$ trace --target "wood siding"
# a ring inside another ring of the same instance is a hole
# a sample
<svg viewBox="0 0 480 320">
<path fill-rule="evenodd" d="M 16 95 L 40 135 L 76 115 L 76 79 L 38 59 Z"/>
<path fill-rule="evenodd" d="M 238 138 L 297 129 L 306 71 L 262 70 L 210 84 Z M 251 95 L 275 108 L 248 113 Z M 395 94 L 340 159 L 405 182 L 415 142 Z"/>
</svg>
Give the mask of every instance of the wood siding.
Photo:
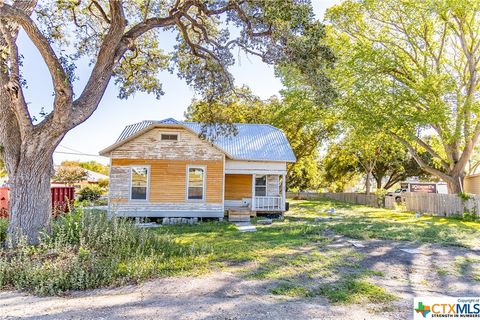
<svg viewBox="0 0 480 320">
<path fill-rule="evenodd" d="M 267 196 L 279 196 L 280 194 L 280 180 L 278 175 L 267 175 Z"/>
<path fill-rule="evenodd" d="M 186 129 L 172 128 L 155 128 L 118 147 L 110 152 L 109 156 L 113 159 L 151 159 L 174 160 L 183 160 L 187 159 L 198 160 L 223 160 L 224 154 L 210 143 L 201 139 L 196 135 Z M 171 141 L 161 140 L 161 133 L 174 134 L 178 134 L 178 141 Z"/>
<path fill-rule="evenodd" d="M 176 204 L 180 203 L 191 202 L 186 200 L 186 174 L 187 166 L 196 165 L 206 166 L 205 199 L 204 203 L 214 203 L 221 204 L 223 201 L 222 196 L 223 192 L 223 157 L 222 160 L 169 160 L 147 159 L 112 159 L 111 164 L 111 173 L 110 196 L 113 202 L 123 202 L 129 198 L 130 166 L 141 165 L 150 166 L 150 172 L 149 197 L 148 202 L 155 203 L 172 203 Z"/>
<path fill-rule="evenodd" d="M 242 174 L 225 174 L 225 200 L 241 200 L 244 198 L 251 198 L 252 190 L 252 175 Z"/>
<path fill-rule="evenodd" d="M 464 189 L 466 193 L 475 194 L 480 195 L 480 175 L 471 175 L 473 176 L 469 176 L 465 177 L 464 182 Z"/>
</svg>

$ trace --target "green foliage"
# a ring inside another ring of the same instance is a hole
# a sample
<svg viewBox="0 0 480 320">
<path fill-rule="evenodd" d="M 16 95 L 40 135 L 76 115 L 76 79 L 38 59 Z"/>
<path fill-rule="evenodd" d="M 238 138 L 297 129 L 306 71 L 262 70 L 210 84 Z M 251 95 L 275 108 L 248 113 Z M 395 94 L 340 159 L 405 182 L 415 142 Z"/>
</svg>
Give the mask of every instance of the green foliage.
<svg viewBox="0 0 480 320">
<path fill-rule="evenodd" d="M 290 61 L 303 61 L 302 57 L 313 52 L 320 57 L 314 61 L 310 61 L 310 65 L 315 66 L 324 61 L 323 56 L 328 57 L 328 47 L 318 45 L 317 39 L 322 37 L 324 33 L 323 25 L 313 19 L 311 3 L 304 1 L 264 0 L 252 1 L 230 1 L 169 2 L 156 0 L 152 1 L 127 1 L 123 3 L 126 24 L 126 36 L 122 39 L 129 39 L 128 49 L 118 63 L 114 73 L 114 82 L 119 88 L 119 97 L 125 99 L 140 91 L 154 94 L 158 99 L 164 92 L 157 73 L 164 71 L 175 72 L 203 96 L 217 97 L 230 91 L 233 80 L 227 69 L 234 64 L 234 56 L 239 49 L 260 56 L 264 62 L 281 64 Z M 99 1 L 95 7 L 88 3 L 71 1 L 50 2 L 46 1 L 36 8 L 38 20 L 53 44 L 60 47 L 68 42 L 75 48 L 73 55 L 64 55 L 64 64 L 71 79 L 75 79 L 75 59 L 85 56 L 93 61 L 111 25 L 111 21 L 101 12 L 109 12 L 108 4 Z M 162 45 L 165 32 L 173 36 L 176 41 L 174 45 L 166 47 Z M 153 18 L 163 22 L 151 26 Z M 176 23 L 168 23 L 168 19 L 175 19 Z"/>
<path fill-rule="evenodd" d="M 109 167 L 108 165 L 104 165 L 95 161 L 82 162 L 76 161 L 63 161 L 60 166 L 71 167 L 80 167 L 84 169 L 88 170 L 102 174 L 107 175 L 109 174 Z"/>
<path fill-rule="evenodd" d="M 475 221 L 477 220 L 477 216 L 476 212 L 472 212 L 466 211 L 463 213 L 463 217 L 462 217 L 464 221 Z"/>
<path fill-rule="evenodd" d="M 97 183 L 98 187 L 99 187 L 106 190 L 107 188 L 108 190 L 109 184 L 109 179 L 99 179 Z"/>
<path fill-rule="evenodd" d="M 3 159 L 2 160 L 0 156 L 0 178 L 5 177 L 7 174 L 6 168 Z"/>
<path fill-rule="evenodd" d="M 44 236 L 39 246 L 35 247 L 22 243 L 16 248 L 0 249 L 0 289 L 12 289 L 23 290 L 42 295 L 52 295 L 71 290 L 80 290 L 105 286 L 133 283 L 158 275 L 170 275 L 194 269 L 199 257 L 206 254 L 205 248 L 194 245 L 181 245 L 168 235 L 159 235 L 136 227 L 130 222 L 116 218 L 110 219 L 100 212 L 90 213 L 79 211 L 71 214 L 65 215 L 53 221 L 51 234 Z"/>
<path fill-rule="evenodd" d="M 7 237 L 8 219 L 4 218 L 0 218 L 0 244 L 4 242 L 5 241 Z"/>
<path fill-rule="evenodd" d="M 87 171 L 84 169 L 79 167 L 69 166 L 61 166 L 56 169 L 55 175 L 51 178 L 55 182 L 70 184 L 70 185 L 87 179 L 88 175 Z"/>
<path fill-rule="evenodd" d="M 472 196 L 469 194 L 465 192 L 459 192 L 458 195 L 461 200 L 464 201 L 464 202 L 469 200 L 472 199 Z"/>
<path fill-rule="evenodd" d="M 99 199 L 106 192 L 105 189 L 101 188 L 100 186 L 94 185 L 87 185 L 83 187 L 82 187 L 80 191 L 79 192 L 79 201 L 94 201 Z"/>
<path fill-rule="evenodd" d="M 401 144 L 386 134 L 372 133 L 367 133 L 358 128 L 353 128 L 346 131 L 341 139 L 330 144 L 326 154 L 322 160 L 323 174 L 323 184 L 334 191 L 343 191 L 344 186 L 356 175 L 366 175 L 370 170 L 370 174 L 377 181 L 377 188 L 388 189 L 410 176 L 425 176 L 425 174 L 411 156 Z"/>
<path fill-rule="evenodd" d="M 435 165 L 426 164 L 423 169 L 450 183 L 456 183 L 458 173 L 462 173 L 471 154 L 471 146 L 476 145 L 480 131 L 479 75 L 477 63 L 480 53 L 476 48 L 480 45 L 480 39 L 475 36 L 480 30 L 480 5 L 477 0 L 448 1 L 432 0 L 426 1 L 364 0 L 354 1 L 348 0 L 329 9 L 325 19 L 330 23 L 326 41 L 331 47 L 337 57 L 334 71 L 326 70 L 341 94 L 334 105 L 337 112 L 354 127 L 361 127 L 374 132 L 382 132 L 390 135 L 407 147 L 412 155 L 427 152 Z M 422 162 L 421 157 L 415 157 L 416 162 Z"/>
<path fill-rule="evenodd" d="M 188 120 L 202 122 L 205 127 L 204 131 L 216 134 L 236 134 L 232 123 L 259 123 L 270 124 L 282 130 L 288 139 L 297 158 L 297 163 L 288 165 L 288 189 L 308 190 L 317 189 L 319 185 L 318 150 L 322 142 L 334 134 L 336 119 L 324 107 L 316 102 L 311 92 L 294 88 L 284 89 L 281 98 L 273 97 L 268 100 L 264 101 L 253 95 L 248 88 L 239 88 L 236 95 L 229 96 L 226 100 L 213 102 L 206 100 L 197 100 L 193 101 L 185 115 Z"/>
</svg>

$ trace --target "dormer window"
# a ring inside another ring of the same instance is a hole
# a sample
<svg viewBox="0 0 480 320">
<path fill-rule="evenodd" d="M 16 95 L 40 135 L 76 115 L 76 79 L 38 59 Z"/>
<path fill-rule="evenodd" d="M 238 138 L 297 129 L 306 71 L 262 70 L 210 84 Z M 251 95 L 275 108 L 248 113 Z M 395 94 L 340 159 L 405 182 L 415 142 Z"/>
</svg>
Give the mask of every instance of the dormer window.
<svg viewBox="0 0 480 320">
<path fill-rule="evenodd" d="M 164 141 L 178 141 L 178 134 L 174 134 L 164 133 L 166 134 L 161 134 L 161 140 Z"/>
</svg>

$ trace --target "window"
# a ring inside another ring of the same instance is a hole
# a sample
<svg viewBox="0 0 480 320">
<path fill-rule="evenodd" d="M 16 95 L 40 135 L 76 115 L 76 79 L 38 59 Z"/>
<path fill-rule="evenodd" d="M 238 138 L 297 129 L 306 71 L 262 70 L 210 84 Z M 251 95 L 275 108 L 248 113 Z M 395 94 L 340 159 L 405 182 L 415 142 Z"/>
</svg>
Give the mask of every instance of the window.
<svg viewBox="0 0 480 320">
<path fill-rule="evenodd" d="M 263 176 L 256 176 L 255 181 L 255 196 L 266 196 L 266 175 L 261 175 Z"/>
<path fill-rule="evenodd" d="M 187 200 L 204 200 L 204 191 L 205 173 L 205 169 L 201 167 L 188 167 L 187 175 L 188 173 L 187 182 Z"/>
<path fill-rule="evenodd" d="M 178 134 L 161 134 L 161 138 L 162 142 L 163 140 L 170 141 L 178 141 Z"/>
<path fill-rule="evenodd" d="M 131 200 L 147 200 L 148 188 L 148 175 L 149 167 L 132 167 L 131 170 Z"/>
</svg>

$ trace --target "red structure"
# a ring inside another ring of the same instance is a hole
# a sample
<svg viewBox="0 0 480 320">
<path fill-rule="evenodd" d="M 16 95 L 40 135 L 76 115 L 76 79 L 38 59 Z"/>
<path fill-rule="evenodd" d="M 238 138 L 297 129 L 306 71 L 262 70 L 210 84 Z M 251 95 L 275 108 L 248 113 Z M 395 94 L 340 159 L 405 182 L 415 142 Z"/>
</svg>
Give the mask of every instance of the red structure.
<svg viewBox="0 0 480 320">
<path fill-rule="evenodd" d="M 74 187 L 67 187 L 63 186 L 59 187 L 57 186 L 55 187 L 51 187 L 52 215 L 57 216 L 63 213 L 69 212 L 70 208 L 73 204 L 74 198 Z M 0 218 L 8 218 L 9 191 L 9 187 L 0 187 Z"/>
<path fill-rule="evenodd" d="M 0 218 L 7 218 L 8 216 L 8 208 L 9 194 L 8 190 L 10 190 L 6 187 L 0 187 Z"/>
</svg>

